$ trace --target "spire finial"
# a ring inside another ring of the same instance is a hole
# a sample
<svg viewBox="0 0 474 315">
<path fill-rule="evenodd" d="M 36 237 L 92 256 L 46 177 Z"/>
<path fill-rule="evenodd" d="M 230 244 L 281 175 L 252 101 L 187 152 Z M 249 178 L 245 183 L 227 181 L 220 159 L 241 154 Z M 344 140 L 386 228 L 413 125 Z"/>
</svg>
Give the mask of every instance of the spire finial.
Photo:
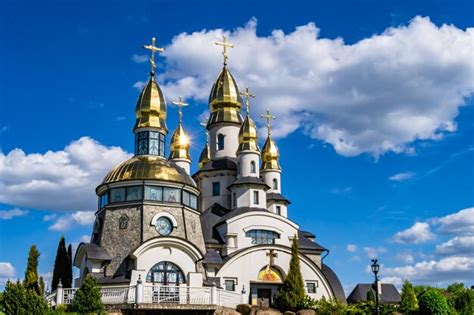
<svg viewBox="0 0 474 315">
<path fill-rule="evenodd" d="M 266 123 L 268 134 L 269 137 L 271 134 L 271 127 L 270 123 L 272 119 L 273 120 L 277 118 L 276 117 L 271 115 L 270 111 L 268 108 L 266 111 L 266 115 L 263 115 L 262 113 L 261 117 L 266 119 Z"/>
<path fill-rule="evenodd" d="M 245 97 L 246 99 L 246 112 L 248 116 L 250 112 L 250 110 L 249 98 L 255 98 L 255 95 L 251 93 L 248 87 L 247 86 L 245 92 L 240 92 L 240 95 Z"/>
<path fill-rule="evenodd" d="M 206 146 L 209 142 L 209 132 L 206 127 L 207 127 L 207 125 L 209 118 L 205 118 L 200 124 L 201 126 L 205 127 L 206 131 L 205 130 L 206 136 Z"/>
<path fill-rule="evenodd" d="M 182 108 L 188 106 L 189 104 L 183 102 L 182 96 L 179 96 L 179 100 L 178 101 L 174 101 L 171 103 L 177 106 L 178 106 L 178 117 L 179 123 L 182 123 Z"/>
<path fill-rule="evenodd" d="M 156 64 L 155 63 L 155 52 L 163 52 L 164 50 L 164 48 L 155 47 L 156 39 L 155 37 L 152 37 L 152 41 L 151 45 L 143 45 L 143 48 L 151 51 L 151 56 L 149 60 L 150 61 L 151 69 L 151 74 L 154 75 L 155 73 Z"/>
<path fill-rule="evenodd" d="M 227 42 L 227 37 L 224 35 L 222 36 L 223 40 L 222 42 L 215 42 L 215 45 L 222 46 L 223 48 L 222 54 L 224 59 L 224 66 L 228 65 L 227 64 L 228 55 L 227 54 L 227 48 L 234 48 L 234 45 Z"/>
</svg>

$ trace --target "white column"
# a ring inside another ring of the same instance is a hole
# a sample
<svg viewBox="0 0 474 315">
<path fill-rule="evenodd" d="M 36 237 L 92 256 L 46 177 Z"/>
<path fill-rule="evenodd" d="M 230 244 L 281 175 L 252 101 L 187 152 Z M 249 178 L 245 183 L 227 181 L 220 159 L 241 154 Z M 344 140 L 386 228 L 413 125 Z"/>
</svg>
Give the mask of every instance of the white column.
<svg viewBox="0 0 474 315">
<path fill-rule="evenodd" d="M 218 305 L 218 301 L 217 288 L 214 283 L 211 287 L 211 299 L 210 304 L 214 305 Z"/>
<path fill-rule="evenodd" d="M 139 275 L 136 286 L 136 304 L 140 304 L 143 303 L 143 284 L 141 279 L 141 275 Z"/>
<path fill-rule="evenodd" d="M 61 279 L 59 279 L 59 282 L 57 286 L 56 297 L 56 306 L 63 304 L 63 287 L 61 281 Z"/>
<path fill-rule="evenodd" d="M 248 304 L 248 298 L 245 288 L 244 284 L 242 287 L 241 296 L 241 304 Z"/>
</svg>

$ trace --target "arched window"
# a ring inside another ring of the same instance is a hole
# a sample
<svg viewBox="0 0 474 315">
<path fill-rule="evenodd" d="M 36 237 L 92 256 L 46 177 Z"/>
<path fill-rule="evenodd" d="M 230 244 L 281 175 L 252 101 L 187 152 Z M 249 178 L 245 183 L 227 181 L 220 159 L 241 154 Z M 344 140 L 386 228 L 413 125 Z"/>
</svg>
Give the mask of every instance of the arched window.
<svg viewBox="0 0 474 315">
<path fill-rule="evenodd" d="M 256 173 L 256 166 L 255 161 L 251 161 L 250 168 L 250 172 L 252 173 Z"/>
<path fill-rule="evenodd" d="M 168 261 L 163 261 L 154 265 L 149 271 L 146 278 L 146 282 L 159 283 L 165 285 L 178 285 L 186 282 L 186 280 L 183 273 L 179 267 L 173 263 Z"/>
<path fill-rule="evenodd" d="M 278 190 L 278 181 L 275 177 L 273 180 L 273 190 Z"/>
<path fill-rule="evenodd" d="M 218 134 L 217 139 L 217 150 L 223 150 L 224 148 L 224 137 L 226 137 L 222 134 Z"/>
</svg>

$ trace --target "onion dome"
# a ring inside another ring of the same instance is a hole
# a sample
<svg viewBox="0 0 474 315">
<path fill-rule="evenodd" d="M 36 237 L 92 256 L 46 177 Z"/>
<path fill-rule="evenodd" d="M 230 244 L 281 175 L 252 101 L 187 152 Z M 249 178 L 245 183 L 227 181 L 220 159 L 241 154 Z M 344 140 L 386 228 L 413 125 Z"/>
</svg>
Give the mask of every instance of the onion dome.
<svg viewBox="0 0 474 315">
<path fill-rule="evenodd" d="M 189 136 L 187 135 L 182 126 L 181 122 L 179 122 L 178 126 L 174 132 L 171 139 L 170 147 L 171 151 L 170 154 L 169 159 L 184 159 L 191 160 L 190 153 L 189 155 L 190 141 Z"/>
<path fill-rule="evenodd" d="M 160 88 L 156 82 L 153 73 L 152 73 L 149 80 L 141 92 L 137 102 L 135 110 L 136 116 L 136 122 L 134 127 L 134 131 L 141 128 L 155 128 L 159 129 L 166 134 L 168 130 L 166 125 L 167 107 L 165 98 Z"/>
<path fill-rule="evenodd" d="M 253 120 L 251 119 L 249 114 L 247 114 L 245 119 L 240 128 L 239 133 L 239 144 L 238 148 L 237 153 L 248 150 L 255 151 L 259 152 L 258 141 L 257 129 Z"/>
<path fill-rule="evenodd" d="M 267 170 L 281 170 L 279 163 L 279 152 L 278 148 L 273 140 L 270 135 L 269 135 L 263 147 L 262 152 L 262 162 L 261 169 L 262 171 Z"/>
<path fill-rule="evenodd" d="M 206 143 L 201 153 L 199 158 L 198 167 L 201 168 L 210 160 L 210 152 L 209 145 L 206 141 Z"/>
<path fill-rule="evenodd" d="M 118 165 L 106 175 L 102 183 L 98 188 L 103 185 L 121 181 L 136 180 L 159 180 L 180 183 L 193 186 L 196 186 L 194 180 L 187 174 L 185 170 L 177 166 L 174 162 L 166 160 L 158 156 L 144 155 L 146 156 L 136 156 Z"/>
<path fill-rule="evenodd" d="M 242 105 L 242 101 L 237 84 L 229 70 L 224 66 L 213 86 L 209 98 L 209 107 L 211 114 L 208 122 L 208 126 L 217 123 L 223 122 L 241 124 L 242 122 L 242 118 L 240 114 Z"/>
</svg>

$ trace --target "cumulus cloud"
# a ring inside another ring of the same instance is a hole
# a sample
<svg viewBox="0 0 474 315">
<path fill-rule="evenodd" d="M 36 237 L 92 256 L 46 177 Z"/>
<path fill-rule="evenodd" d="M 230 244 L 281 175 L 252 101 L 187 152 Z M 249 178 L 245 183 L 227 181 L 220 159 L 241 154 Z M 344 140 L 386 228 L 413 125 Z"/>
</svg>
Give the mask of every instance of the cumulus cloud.
<svg viewBox="0 0 474 315">
<path fill-rule="evenodd" d="M 403 231 L 398 232 L 394 235 L 393 240 L 398 243 L 410 243 L 417 244 L 426 242 L 435 238 L 435 235 L 430 231 L 430 227 L 428 223 L 424 222 L 416 222 L 413 226 Z"/>
<path fill-rule="evenodd" d="M 386 248 L 382 247 L 377 248 L 373 247 L 364 247 L 363 249 L 365 253 L 366 253 L 369 258 L 373 259 L 378 257 L 380 255 L 378 254 L 384 253 L 387 251 Z"/>
<path fill-rule="evenodd" d="M 439 230 L 444 233 L 455 234 L 467 234 L 474 235 L 474 206 L 460 211 L 440 218 L 435 218 L 431 220 L 432 223 L 439 225 Z"/>
<path fill-rule="evenodd" d="M 348 244 L 346 248 L 348 250 L 346 251 L 352 252 L 356 252 L 357 250 L 357 245 L 353 244 Z"/>
<path fill-rule="evenodd" d="M 383 272 L 386 277 L 397 277 L 401 279 L 407 279 L 411 281 L 427 283 L 462 281 L 472 281 L 472 270 L 474 270 L 474 257 L 452 256 L 436 260 L 427 260 L 416 263 L 398 267 L 390 268 L 384 268 Z"/>
<path fill-rule="evenodd" d="M 132 57 L 132 61 L 136 63 L 141 63 L 148 62 L 149 58 L 147 55 L 143 55 L 133 54 Z"/>
<path fill-rule="evenodd" d="M 13 265 L 9 262 L 0 262 L 0 287 L 3 288 L 6 283 L 9 279 L 14 280 L 13 278 L 16 276 L 16 270 Z"/>
<path fill-rule="evenodd" d="M 84 235 L 80 238 L 80 242 L 84 242 L 86 243 L 90 242 L 91 238 L 90 235 Z"/>
<path fill-rule="evenodd" d="M 412 263 L 414 262 L 414 258 L 412 254 L 407 252 L 401 252 L 403 253 L 398 253 L 396 256 L 397 259 L 404 262 L 405 263 Z"/>
<path fill-rule="evenodd" d="M 3 220 L 9 220 L 15 217 L 25 216 L 27 213 L 28 215 L 28 211 L 19 209 L 20 208 L 13 208 L 15 209 L 5 210 L 0 210 L 0 219 Z"/>
<path fill-rule="evenodd" d="M 66 231 L 70 229 L 75 223 L 79 225 L 84 226 L 92 225 L 95 219 L 95 215 L 94 211 L 77 211 L 77 212 L 70 214 L 65 215 L 58 217 L 56 221 L 49 227 L 49 230 L 54 231 Z"/>
<path fill-rule="evenodd" d="M 164 71 L 158 78 L 167 97 L 172 98 L 179 95 L 205 102 L 220 68 L 220 49 L 211 44 L 224 34 L 236 47 L 230 51 L 229 67 L 241 88 L 249 85 L 258 97 L 253 101 L 255 117 L 269 107 L 277 116 L 286 118 L 275 121 L 274 135 L 283 137 L 299 128 L 311 137 L 331 144 L 338 153 L 345 156 L 355 156 L 365 152 L 377 156 L 389 152 L 404 152 L 413 153 L 415 141 L 438 140 L 446 133 L 455 132 L 457 127 L 455 120 L 460 108 L 474 91 L 474 64 L 472 60 L 472 42 L 474 38 L 474 30 L 470 28 L 463 30 L 451 25 L 435 25 L 429 18 L 415 17 L 408 25 L 387 28 L 384 32 L 348 45 L 342 38 L 330 39 L 320 37 L 318 27 L 313 23 L 297 27 L 289 34 L 275 28 L 268 36 L 258 36 L 256 19 L 251 20 L 244 26 L 231 31 L 216 29 L 176 35 L 162 56 L 166 59 Z"/>
<path fill-rule="evenodd" d="M 474 236 L 457 236 L 443 243 L 436 246 L 435 253 L 442 256 L 451 255 L 474 255 Z"/>
<path fill-rule="evenodd" d="M 96 205 L 96 199 L 94 189 L 100 182 L 107 172 L 120 162 L 130 157 L 130 154 L 118 147 L 107 147 L 88 137 L 84 137 L 72 142 L 61 151 L 49 151 L 43 154 L 39 153 L 26 154 L 23 150 L 17 148 L 6 154 L 0 152 L 0 195 L 0 203 L 10 204 L 20 207 L 26 207 L 38 209 L 61 210 L 94 209 Z"/>
<path fill-rule="evenodd" d="M 401 172 L 403 173 L 398 173 L 394 175 L 389 177 L 389 180 L 398 182 L 402 182 L 410 179 L 414 177 L 415 175 L 415 173 L 411 172 Z"/>
</svg>

